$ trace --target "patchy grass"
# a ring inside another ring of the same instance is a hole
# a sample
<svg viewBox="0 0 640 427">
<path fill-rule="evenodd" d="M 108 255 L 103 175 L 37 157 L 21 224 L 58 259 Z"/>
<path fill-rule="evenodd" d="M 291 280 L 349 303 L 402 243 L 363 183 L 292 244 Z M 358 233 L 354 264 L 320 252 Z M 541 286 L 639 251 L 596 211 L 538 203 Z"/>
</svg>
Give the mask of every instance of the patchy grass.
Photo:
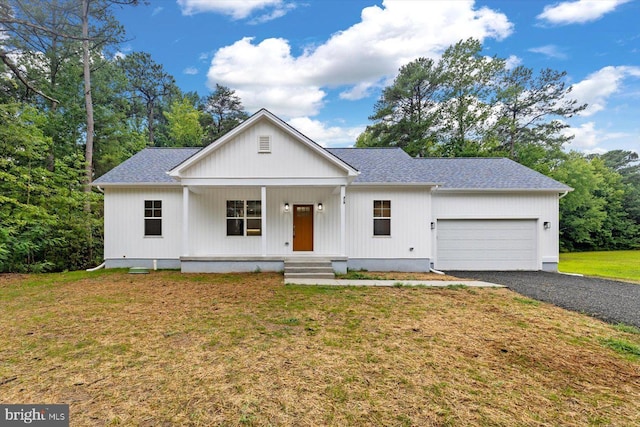
<svg viewBox="0 0 640 427">
<path fill-rule="evenodd" d="M 450 281 L 460 279 L 452 276 L 431 273 L 407 272 L 371 272 L 363 270 L 350 270 L 345 274 L 336 274 L 336 279 L 355 280 L 417 280 Z"/>
<path fill-rule="evenodd" d="M 559 271 L 571 273 L 576 273 L 607 278 L 620 279 L 637 283 L 640 283 L 640 250 L 632 250 L 628 251 L 611 251 L 568 253 L 560 253 Z"/>
<path fill-rule="evenodd" d="M 111 271 L 96 273 L 0 276 L 0 403 L 69 403 L 72 426 L 99 425 L 425 425 L 637 425 L 640 412 L 640 362 L 635 354 L 640 345 L 640 334 L 543 303 L 534 304 L 506 289 L 384 287 L 380 288 L 283 285 L 281 274 L 184 274 L 163 271 L 141 276 Z"/>
</svg>

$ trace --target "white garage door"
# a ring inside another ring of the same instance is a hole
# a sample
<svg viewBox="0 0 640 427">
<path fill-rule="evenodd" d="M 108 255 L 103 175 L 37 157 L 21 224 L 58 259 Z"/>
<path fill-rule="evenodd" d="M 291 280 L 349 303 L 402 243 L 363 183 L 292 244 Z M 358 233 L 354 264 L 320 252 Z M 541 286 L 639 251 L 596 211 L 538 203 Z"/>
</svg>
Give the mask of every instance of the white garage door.
<svg viewBox="0 0 640 427">
<path fill-rule="evenodd" d="M 436 268 L 440 270 L 538 270 L 537 255 L 537 237 L 535 220 L 437 220 L 437 253 Z"/>
</svg>

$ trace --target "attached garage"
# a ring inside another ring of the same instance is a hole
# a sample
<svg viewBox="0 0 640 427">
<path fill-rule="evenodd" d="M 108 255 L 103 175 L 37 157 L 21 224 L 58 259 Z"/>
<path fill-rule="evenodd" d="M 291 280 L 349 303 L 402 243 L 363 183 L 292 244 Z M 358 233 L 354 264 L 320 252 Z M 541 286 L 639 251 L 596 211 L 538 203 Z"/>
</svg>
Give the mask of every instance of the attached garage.
<svg viewBox="0 0 640 427">
<path fill-rule="evenodd" d="M 437 248 L 436 269 L 444 270 L 539 270 L 538 264 L 537 220 L 524 219 L 470 219 L 450 220 L 437 220 Z"/>
</svg>

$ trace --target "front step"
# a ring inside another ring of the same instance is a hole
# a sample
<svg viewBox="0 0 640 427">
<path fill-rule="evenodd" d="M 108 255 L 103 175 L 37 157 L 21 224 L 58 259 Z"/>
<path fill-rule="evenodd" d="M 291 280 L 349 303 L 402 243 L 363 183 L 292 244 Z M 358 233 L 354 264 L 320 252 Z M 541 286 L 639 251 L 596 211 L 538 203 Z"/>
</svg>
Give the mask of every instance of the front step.
<svg viewBox="0 0 640 427">
<path fill-rule="evenodd" d="M 315 260 L 311 259 L 286 259 L 284 262 L 284 273 L 285 279 L 335 279 L 335 275 L 333 269 L 332 264 L 330 260 L 322 259 Z"/>
</svg>

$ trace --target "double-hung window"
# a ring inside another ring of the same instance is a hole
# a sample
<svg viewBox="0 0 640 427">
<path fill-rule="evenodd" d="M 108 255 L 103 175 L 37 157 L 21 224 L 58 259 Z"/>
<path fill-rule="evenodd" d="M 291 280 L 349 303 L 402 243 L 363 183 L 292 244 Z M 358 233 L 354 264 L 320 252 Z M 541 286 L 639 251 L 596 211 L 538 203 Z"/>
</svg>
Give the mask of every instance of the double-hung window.
<svg viewBox="0 0 640 427">
<path fill-rule="evenodd" d="M 391 205 L 390 200 L 373 200 L 373 232 L 374 236 L 390 236 L 391 209 Z"/>
<path fill-rule="evenodd" d="M 145 200 L 144 205 L 144 230 L 145 236 L 162 236 L 162 200 Z"/>
<path fill-rule="evenodd" d="M 261 201 L 257 200 L 228 200 L 226 206 L 227 232 L 227 236 L 261 236 L 262 226 Z"/>
</svg>

